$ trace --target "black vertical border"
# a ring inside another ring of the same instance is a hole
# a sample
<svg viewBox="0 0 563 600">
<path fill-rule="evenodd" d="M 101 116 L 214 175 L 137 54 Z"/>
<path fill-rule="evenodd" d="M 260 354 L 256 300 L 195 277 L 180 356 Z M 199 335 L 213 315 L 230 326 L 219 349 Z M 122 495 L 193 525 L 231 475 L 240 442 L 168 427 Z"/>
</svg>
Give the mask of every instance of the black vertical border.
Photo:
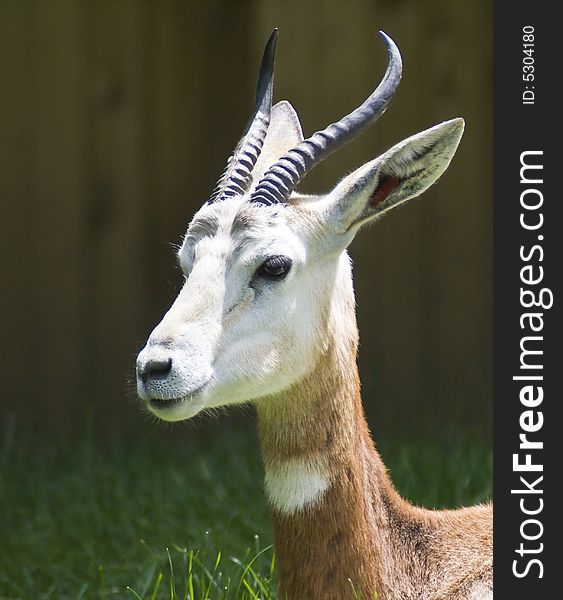
<svg viewBox="0 0 563 600">
<path fill-rule="evenodd" d="M 494 593 L 497 600 L 512 600 L 559 597 L 563 594 L 559 580 L 563 573 L 560 559 L 563 555 L 560 539 L 563 503 L 559 483 L 563 481 L 563 425 L 560 419 L 560 405 L 563 401 L 560 381 L 563 370 L 563 332 L 561 314 L 561 280 L 563 276 L 563 213 L 559 208 L 563 194 L 557 185 L 563 170 L 556 162 L 561 154 L 557 142 L 561 135 L 561 119 L 558 115 L 563 96 L 561 89 L 563 26 L 555 13 L 559 4 L 545 1 L 498 1 L 494 3 L 494 110 L 494 432 Z M 525 265 L 520 258 L 520 246 L 529 247 L 540 242 L 544 251 L 543 261 L 534 263 L 544 268 L 544 280 L 539 287 L 551 288 L 554 295 L 554 305 L 550 310 L 534 309 L 543 312 L 544 323 L 542 348 L 544 400 L 538 410 L 543 411 L 544 425 L 533 437 L 544 442 L 544 449 L 535 451 L 533 460 L 543 463 L 541 488 L 544 508 L 536 518 L 543 524 L 543 535 L 536 541 L 527 541 L 521 538 L 520 525 L 528 516 L 522 514 L 519 504 L 521 495 L 511 494 L 511 489 L 523 488 L 518 477 L 526 473 L 513 473 L 513 453 L 518 452 L 521 412 L 527 409 L 520 403 L 519 393 L 523 384 L 512 379 L 519 374 L 521 337 L 526 334 L 520 329 L 520 316 L 525 311 L 520 304 L 520 269 Z M 544 196 L 542 241 L 537 240 L 538 232 L 527 231 L 520 226 L 520 194 L 524 188 L 520 182 L 520 154 L 530 150 L 543 150 L 543 183 L 538 187 Z M 523 29 L 526 25 L 534 28 L 534 82 L 523 82 Z M 538 578 L 540 569 L 537 564 L 531 565 L 528 576 L 517 578 L 513 573 L 513 561 L 518 558 L 521 570 L 532 557 L 541 560 L 544 577 Z M 543 543 L 543 550 L 537 554 L 527 554 L 522 558 L 516 552 L 521 543 L 532 549 Z M 526 85 L 534 91 L 534 104 L 523 105 L 522 96 Z"/>
</svg>

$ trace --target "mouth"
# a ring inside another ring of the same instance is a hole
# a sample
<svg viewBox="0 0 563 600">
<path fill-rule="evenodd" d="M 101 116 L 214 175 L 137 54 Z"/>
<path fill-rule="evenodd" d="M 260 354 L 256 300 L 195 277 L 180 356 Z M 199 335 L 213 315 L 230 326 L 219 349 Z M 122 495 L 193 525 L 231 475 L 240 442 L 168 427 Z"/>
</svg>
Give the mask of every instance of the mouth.
<svg viewBox="0 0 563 600">
<path fill-rule="evenodd" d="M 185 398 L 186 397 L 176 398 L 165 398 L 167 399 L 153 398 L 149 399 L 148 403 L 150 407 L 156 410 L 163 410 L 172 409 L 177 407 L 181 405 L 189 399 L 193 394 Z"/>
<path fill-rule="evenodd" d="M 191 391 L 187 394 L 179 397 L 166 398 L 152 397 L 145 397 L 144 401 L 149 410 L 156 416 L 161 419 L 167 421 L 175 421 L 188 419 L 198 413 L 204 407 L 205 403 L 200 393 L 206 385 L 200 387 Z"/>
</svg>

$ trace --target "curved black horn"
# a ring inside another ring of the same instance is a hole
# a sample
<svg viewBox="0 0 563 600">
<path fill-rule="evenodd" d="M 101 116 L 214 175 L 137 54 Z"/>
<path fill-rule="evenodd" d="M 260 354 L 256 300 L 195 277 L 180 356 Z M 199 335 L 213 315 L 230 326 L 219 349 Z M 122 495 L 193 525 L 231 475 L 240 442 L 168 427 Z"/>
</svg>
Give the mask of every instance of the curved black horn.
<svg viewBox="0 0 563 600">
<path fill-rule="evenodd" d="M 321 161 L 366 130 L 383 114 L 396 90 L 402 76 L 402 59 L 398 48 L 391 38 L 381 30 L 380 33 L 387 46 L 388 56 L 388 64 L 386 72 L 380 84 L 364 103 L 339 121 L 330 125 L 325 129 L 315 133 L 292 149 L 267 170 L 252 194 L 250 202 L 265 205 L 269 205 L 287 201 L 300 180 Z"/>
<path fill-rule="evenodd" d="M 211 203 L 237 195 L 246 193 L 251 181 L 251 172 L 255 165 L 263 145 L 269 124 L 272 104 L 275 56 L 278 29 L 276 27 L 272 33 L 265 48 L 259 73 L 254 109 L 241 138 L 233 153 L 229 158 L 225 169 L 214 189 L 207 203 Z"/>
</svg>

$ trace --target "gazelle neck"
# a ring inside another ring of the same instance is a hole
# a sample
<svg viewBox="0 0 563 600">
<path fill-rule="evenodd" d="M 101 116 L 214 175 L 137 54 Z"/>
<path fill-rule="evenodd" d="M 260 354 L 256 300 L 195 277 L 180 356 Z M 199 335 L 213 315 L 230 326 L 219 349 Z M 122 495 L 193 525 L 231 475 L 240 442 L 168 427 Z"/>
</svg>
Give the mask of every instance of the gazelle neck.
<svg viewBox="0 0 563 600">
<path fill-rule="evenodd" d="M 356 364 L 357 334 L 351 285 L 348 296 L 342 295 L 332 303 L 327 322 L 328 343 L 310 374 L 285 392 L 257 404 L 262 450 L 266 473 L 266 490 L 273 512 L 274 535 L 282 597 L 295 598 L 342 598 L 353 597 L 352 583 L 358 592 L 369 594 L 381 589 L 378 572 L 374 565 L 378 564 L 377 506 L 390 505 L 383 497 L 394 494 L 370 437 L 360 398 L 360 383 Z"/>
<path fill-rule="evenodd" d="M 275 509 L 286 514 L 314 506 L 331 484 L 334 468 L 338 468 L 347 455 L 353 455 L 363 431 L 367 431 L 360 397 L 360 385 L 356 359 L 358 339 L 350 266 L 347 256 L 343 254 L 326 290 L 325 310 L 320 320 L 319 350 L 310 372 L 302 379 L 279 394 L 265 398 L 257 403 L 262 452 L 266 470 L 266 490 Z M 300 478 L 300 493 L 293 493 L 289 486 L 292 481 Z"/>
</svg>

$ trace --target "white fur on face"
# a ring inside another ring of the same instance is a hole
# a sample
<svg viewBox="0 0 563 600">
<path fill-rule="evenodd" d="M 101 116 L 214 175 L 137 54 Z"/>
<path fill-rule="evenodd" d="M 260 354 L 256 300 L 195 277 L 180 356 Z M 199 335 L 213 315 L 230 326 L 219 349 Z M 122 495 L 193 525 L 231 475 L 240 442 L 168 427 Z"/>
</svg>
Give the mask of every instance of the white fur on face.
<svg viewBox="0 0 563 600">
<path fill-rule="evenodd" d="M 241 199 L 233 199 L 201 208 L 195 216 L 179 255 L 186 282 L 176 301 L 153 332 L 138 359 L 139 373 L 150 360 L 172 358 L 172 368 L 168 377 L 155 381 L 138 379 L 139 394 L 157 416 L 166 420 L 188 419 L 202 409 L 244 402 L 282 391 L 304 376 L 312 367 L 322 347 L 320 322 L 322 314 L 319 298 L 323 287 L 330 289 L 331 277 L 307 263 L 307 240 L 286 223 L 286 211 L 292 208 L 282 206 L 276 209 L 252 206 Z M 266 259 L 278 255 L 286 256 L 293 261 L 288 276 L 278 282 L 256 277 L 256 272 Z"/>
<path fill-rule="evenodd" d="M 137 362 L 137 385 L 139 395 L 156 415 L 165 420 L 188 419 L 204 408 L 249 401 L 275 394 L 291 386 L 309 372 L 326 346 L 330 326 L 340 332 L 345 321 L 346 300 L 352 298 L 350 270 L 344 250 L 362 224 L 423 191 L 437 179 L 449 164 L 463 132 L 463 121 L 455 118 L 399 143 L 381 157 L 350 174 L 328 196 L 315 198 L 291 198 L 287 204 L 266 207 L 249 204 L 247 195 L 203 206 L 192 221 L 178 258 L 187 280 L 176 301 L 152 333 Z M 301 138 L 301 131 L 291 106 L 281 103 L 276 109 L 280 122 L 266 145 L 261 169 L 278 156 L 282 148 Z M 288 276 L 279 282 L 257 277 L 257 271 L 266 259 L 278 255 L 287 256 L 293 263 Z M 385 187 L 387 181 L 395 182 L 391 192 L 382 193 L 379 202 L 372 202 L 379 185 Z M 151 364 L 157 366 L 154 377 L 146 376 Z M 354 336 L 354 331 L 343 331 L 347 337 Z M 171 367 L 166 374 L 163 365 Z"/>
<path fill-rule="evenodd" d="M 313 507 L 319 502 L 330 487 L 330 480 L 327 467 L 322 460 L 298 459 L 293 459 L 285 462 L 278 467 L 266 467 L 265 484 L 266 493 L 273 508 L 282 513 L 290 515 L 300 510 Z"/>
</svg>

